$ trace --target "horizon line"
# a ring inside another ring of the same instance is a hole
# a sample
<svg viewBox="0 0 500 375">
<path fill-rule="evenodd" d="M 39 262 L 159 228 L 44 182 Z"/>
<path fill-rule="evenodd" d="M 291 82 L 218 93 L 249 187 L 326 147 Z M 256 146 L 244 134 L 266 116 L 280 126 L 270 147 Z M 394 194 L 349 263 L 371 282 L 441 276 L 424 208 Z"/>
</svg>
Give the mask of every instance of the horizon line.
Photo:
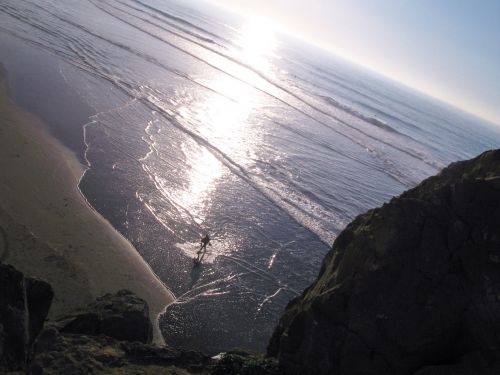
<svg viewBox="0 0 500 375">
<path fill-rule="evenodd" d="M 383 78 L 394 82 L 418 93 L 429 97 L 484 122 L 500 130 L 500 118 L 492 117 L 483 113 L 480 113 L 468 107 L 465 107 L 445 97 L 425 89 L 412 84 L 406 80 L 397 77 L 383 70 L 378 69 L 357 59 L 346 53 L 343 53 L 334 47 L 308 37 L 292 30 L 288 27 L 277 20 L 268 17 L 264 15 L 252 13 L 247 13 L 243 10 L 221 4 L 215 0 L 205 0 L 209 3 L 215 6 L 248 19 L 253 17 L 262 19 L 271 20 L 274 26 L 275 31 L 286 34 L 314 47 L 321 49 L 325 52 L 370 72 L 380 76 Z"/>
</svg>

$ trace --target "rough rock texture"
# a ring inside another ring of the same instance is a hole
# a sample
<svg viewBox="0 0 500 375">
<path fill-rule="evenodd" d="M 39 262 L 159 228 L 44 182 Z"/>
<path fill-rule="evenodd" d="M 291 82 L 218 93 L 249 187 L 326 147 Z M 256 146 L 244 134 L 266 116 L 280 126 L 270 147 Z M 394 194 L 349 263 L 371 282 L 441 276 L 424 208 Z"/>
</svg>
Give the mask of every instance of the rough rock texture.
<svg viewBox="0 0 500 375">
<path fill-rule="evenodd" d="M 266 358 L 262 355 L 258 355 L 240 350 L 233 350 L 223 354 L 216 363 L 211 367 L 211 375 L 227 375 L 231 374 L 244 375 L 274 375 L 278 373 L 278 365 L 276 360 L 272 358 Z"/>
<path fill-rule="evenodd" d="M 32 344 L 42 329 L 49 312 L 54 295 L 53 291 L 50 285 L 44 281 L 31 278 L 25 278 L 26 293 L 29 316 L 29 330 L 30 344 Z"/>
<path fill-rule="evenodd" d="M 152 326 L 149 316 L 149 311 L 147 303 L 142 299 L 136 296 L 131 292 L 127 290 L 122 290 L 114 294 L 107 294 L 99 298 L 84 309 L 73 314 L 57 320 L 53 325 L 59 329 L 62 333 L 69 333 L 93 335 L 98 335 L 102 334 L 119 340 L 130 341 L 136 341 L 144 343 L 150 343 L 152 339 Z"/>
<path fill-rule="evenodd" d="M 166 347 L 159 347 L 148 344 L 152 336 L 152 325 L 149 319 L 147 303 L 130 292 L 125 290 L 98 298 L 84 310 L 49 324 L 43 329 L 53 296 L 52 290 L 48 284 L 38 280 L 27 278 L 13 267 L 0 264 L 0 373 L 63 374 L 209 374 L 214 361 L 200 353 L 188 351 L 179 351 Z"/>
<path fill-rule="evenodd" d="M 165 347 L 158 347 L 138 342 L 119 341 L 105 335 L 95 336 L 80 334 L 61 333 L 55 328 L 51 327 L 44 330 L 36 342 L 34 359 L 31 364 L 30 373 L 35 375 L 46 374 L 54 375 L 63 374 L 81 375 L 96 374 L 192 374 L 208 374 L 207 368 L 211 362 L 210 358 L 195 352 L 178 351 Z"/>
<path fill-rule="evenodd" d="M 30 373 L 35 374 L 154 374 L 175 374 L 208 373 L 207 367 L 212 363 L 211 359 L 199 353 L 187 351 L 179 351 L 169 348 L 150 345 L 152 334 L 152 325 L 149 319 L 148 306 L 146 302 L 127 290 L 122 290 L 114 294 L 106 294 L 80 311 L 48 324 L 36 341 L 33 358 L 30 364 Z"/>
<path fill-rule="evenodd" d="M 24 369 L 30 356 L 32 343 L 42 328 L 49 309 L 53 296 L 52 290 L 49 285 L 42 281 L 25 277 L 12 266 L 0 264 L 0 373 Z"/>
<path fill-rule="evenodd" d="M 301 296 L 290 302 L 269 344 L 268 355 L 278 357 L 282 370 L 290 374 L 409 374 L 421 375 L 448 374 L 500 374 L 500 150 L 487 152 L 472 160 L 452 164 L 440 173 L 378 208 L 359 216 L 339 235 L 325 259 L 317 280 Z"/>
</svg>

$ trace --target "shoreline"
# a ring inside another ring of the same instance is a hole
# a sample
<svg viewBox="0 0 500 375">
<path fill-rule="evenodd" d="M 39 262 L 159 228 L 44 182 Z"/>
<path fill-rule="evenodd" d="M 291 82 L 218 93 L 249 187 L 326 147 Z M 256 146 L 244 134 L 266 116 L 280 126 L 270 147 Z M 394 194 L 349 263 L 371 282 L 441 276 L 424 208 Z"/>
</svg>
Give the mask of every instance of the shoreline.
<svg viewBox="0 0 500 375">
<path fill-rule="evenodd" d="M 128 240 L 91 206 L 81 192 L 78 186 L 86 168 L 80 163 L 75 155 L 50 134 L 41 120 L 22 109 L 9 97 L 5 73 L 0 65 L 0 160 L 2 171 L 0 182 L 0 212 L 1 244 L 0 261 L 13 265 L 27 275 L 48 281 L 53 287 L 55 295 L 49 318 L 60 316 L 84 306 L 103 294 L 127 288 L 148 302 L 151 320 L 155 322 L 154 333 L 154 343 L 164 344 L 158 325 L 158 317 L 175 298 L 169 289 L 162 283 Z"/>
</svg>

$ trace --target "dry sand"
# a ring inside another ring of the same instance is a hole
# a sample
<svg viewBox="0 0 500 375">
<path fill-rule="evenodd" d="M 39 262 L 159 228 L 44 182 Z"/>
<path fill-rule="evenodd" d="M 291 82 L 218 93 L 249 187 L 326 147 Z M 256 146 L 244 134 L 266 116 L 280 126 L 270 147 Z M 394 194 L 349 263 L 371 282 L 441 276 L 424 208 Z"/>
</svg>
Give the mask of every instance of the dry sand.
<svg viewBox="0 0 500 375">
<path fill-rule="evenodd" d="M 122 289 L 129 289 L 148 302 L 152 319 L 156 321 L 159 313 L 173 300 L 173 296 L 152 271 L 129 242 L 89 205 L 77 187 L 84 169 L 74 154 L 53 137 L 41 121 L 18 107 L 8 96 L 5 80 L 0 71 L 0 260 L 13 265 L 26 274 L 48 281 L 54 289 L 55 297 L 49 316 L 53 318 L 85 305 L 100 295 Z M 162 343 L 161 334 L 156 326 L 155 343 Z"/>
</svg>

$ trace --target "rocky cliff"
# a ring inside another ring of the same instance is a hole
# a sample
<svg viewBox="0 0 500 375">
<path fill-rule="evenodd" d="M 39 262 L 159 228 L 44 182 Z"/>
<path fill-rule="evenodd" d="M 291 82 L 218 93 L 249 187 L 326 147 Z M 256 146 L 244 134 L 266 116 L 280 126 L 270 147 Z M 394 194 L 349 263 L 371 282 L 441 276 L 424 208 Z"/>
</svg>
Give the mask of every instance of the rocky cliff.
<svg viewBox="0 0 500 375">
<path fill-rule="evenodd" d="M 452 164 L 440 173 L 378 208 L 359 216 L 339 235 L 325 259 L 317 280 L 299 297 L 290 302 L 269 344 L 268 355 L 278 358 L 282 371 L 291 374 L 500 374 L 500 150 L 487 152 L 472 160 Z"/>
</svg>

